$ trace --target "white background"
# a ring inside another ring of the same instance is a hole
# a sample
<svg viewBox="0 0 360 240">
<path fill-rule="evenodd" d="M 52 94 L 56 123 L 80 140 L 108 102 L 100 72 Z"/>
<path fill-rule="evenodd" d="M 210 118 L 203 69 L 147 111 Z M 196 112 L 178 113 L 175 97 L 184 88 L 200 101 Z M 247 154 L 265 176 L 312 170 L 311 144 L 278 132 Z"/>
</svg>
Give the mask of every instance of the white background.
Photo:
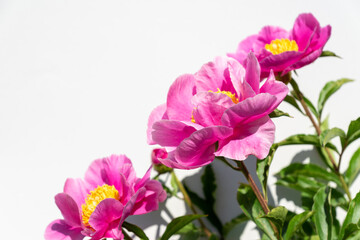
<svg viewBox="0 0 360 240">
<path fill-rule="evenodd" d="M 165 102 L 168 88 L 176 77 L 184 73 L 194 73 L 205 63 L 212 60 L 216 56 L 235 51 L 239 41 L 251 34 L 257 33 L 263 25 L 277 25 L 290 30 L 297 15 L 303 12 L 312 12 L 322 25 L 332 24 L 332 35 L 325 49 L 334 51 L 344 59 L 322 58 L 298 71 L 298 82 L 305 95 L 316 102 L 319 91 L 326 81 L 346 77 L 358 80 L 345 86 L 326 104 L 324 117 L 331 110 L 330 125 L 346 129 L 349 122 L 360 116 L 359 98 L 360 84 L 360 2 L 355 0 L 345 2 L 333 1 L 168 1 L 128 1 L 0 0 L 0 230 L 2 239 L 43 239 L 43 233 L 48 223 L 61 216 L 52 198 L 62 190 L 66 177 L 82 177 L 91 161 L 114 153 L 119 154 L 124 153 L 131 159 L 139 177 L 144 174 L 150 163 L 149 157 L 152 147 L 146 144 L 146 127 L 148 115 L 155 106 Z M 221 163 L 215 163 L 214 168 L 219 179 L 218 192 L 222 197 L 216 204 L 222 222 L 227 222 L 240 213 L 235 197 L 236 188 L 245 178 L 223 167 Z M 184 213 L 184 204 L 179 201 L 171 200 L 166 203 L 169 208 L 168 214 L 156 212 L 147 216 L 131 217 L 131 221 L 145 227 L 154 223 L 158 224 L 145 230 L 155 240 L 155 234 L 163 231 L 165 221 L 169 221 L 169 214 L 177 217 Z M 303 132 L 312 133 L 310 122 L 285 103 L 279 107 L 295 117 L 274 120 L 277 127 L 276 139 L 280 140 L 288 135 Z M 317 161 L 311 147 L 298 146 L 281 148 L 276 155 L 270 174 L 274 174 L 292 161 Z M 270 204 L 284 204 L 294 211 L 301 211 L 294 206 L 300 203 L 298 193 L 274 186 L 275 178 L 271 177 L 269 181 L 271 188 Z M 258 235 L 252 224 L 234 231 L 230 239 L 259 239 Z M 192 189 L 201 189 L 197 182 L 199 175 L 196 171 L 177 171 L 180 176 L 196 174 L 185 179 Z M 351 190 L 354 195 L 359 190 L 359 180 Z M 253 170 L 254 158 L 244 162 Z M 346 167 L 350 152 L 344 156 L 343 171 Z M 289 201 L 281 200 L 286 193 Z M 356 142 L 351 150 L 360 145 Z"/>
</svg>

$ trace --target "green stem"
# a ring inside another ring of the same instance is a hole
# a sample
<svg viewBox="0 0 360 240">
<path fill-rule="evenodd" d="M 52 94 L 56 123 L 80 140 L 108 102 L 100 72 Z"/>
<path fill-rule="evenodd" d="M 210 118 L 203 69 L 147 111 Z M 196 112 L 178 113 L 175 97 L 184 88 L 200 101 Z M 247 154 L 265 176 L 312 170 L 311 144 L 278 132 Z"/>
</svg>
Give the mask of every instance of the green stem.
<svg viewBox="0 0 360 240">
<path fill-rule="evenodd" d="M 123 228 L 122 232 L 124 236 L 124 239 L 127 240 L 132 240 L 132 239 L 124 229 Z"/>
<path fill-rule="evenodd" d="M 315 129 L 318 136 L 322 135 L 321 134 L 321 130 L 319 124 L 317 124 L 312 115 L 307 105 L 304 100 L 303 95 L 296 84 L 294 80 L 291 81 L 294 90 L 306 114 L 312 123 Z M 340 159 L 338 164 L 336 164 L 336 163 L 333 156 L 328 148 L 324 147 L 323 147 L 333 166 L 335 172 L 338 176 L 343 188 L 344 188 L 345 192 L 347 195 L 350 201 L 352 200 L 349 188 L 339 170 L 340 164 Z"/>
<path fill-rule="evenodd" d="M 184 187 L 180 180 L 178 179 L 173 169 L 171 172 L 172 177 L 174 178 L 176 183 L 183 195 L 185 203 L 187 204 L 194 214 L 197 214 L 197 212 L 192 203 L 191 200 Z M 202 219 L 199 218 L 198 220 L 200 224 L 201 227 L 208 238 L 212 235 L 210 231 L 207 228 L 202 220 Z"/>
</svg>

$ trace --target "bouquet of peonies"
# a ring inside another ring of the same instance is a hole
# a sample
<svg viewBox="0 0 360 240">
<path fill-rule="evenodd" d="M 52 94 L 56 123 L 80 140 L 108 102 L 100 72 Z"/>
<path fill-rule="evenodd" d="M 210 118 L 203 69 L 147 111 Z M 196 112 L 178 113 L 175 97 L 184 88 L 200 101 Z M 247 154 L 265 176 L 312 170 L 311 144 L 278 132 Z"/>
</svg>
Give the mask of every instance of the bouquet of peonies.
<svg viewBox="0 0 360 240">
<path fill-rule="evenodd" d="M 340 172 L 342 157 L 347 147 L 360 137 L 360 118 L 350 121 L 346 131 L 336 127 L 329 128 L 327 119 L 322 114 L 326 101 L 344 84 L 353 81 L 345 78 L 326 83 L 320 92 L 317 105 L 313 104 L 299 88 L 294 77 L 296 70 L 314 62 L 318 57 L 339 56 L 323 49 L 331 34 L 331 26 L 322 27 L 312 14 L 300 14 L 290 32 L 275 26 L 264 26 L 259 33 L 248 37 L 239 43 L 237 50 L 203 65 L 196 74 L 185 74 L 178 77 L 169 88 L 166 102 L 153 110 L 148 121 L 147 139 L 149 144 L 162 146 L 153 150 L 151 157 L 153 168 L 159 173 L 150 180 L 150 168 L 142 178 L 137 177 L 130 161 L 125 155 L 115 155 L 94 161 L 87 170 L 84 179 L 66 179 L 64 191 L 55 196 L 55 202 L 64 218 L 50 222 L 45 232 L 45 239 L 77 240 L 87 237 L 91 239 L 132 239 L 132 235 L 144 239 L 149 239 L 140 227 L 126 221 L 128 216 L 145 214 L 158 209 L 159 203 L 170 197 L 178 197 L 188 205 L 193 214 L 176 217 L 167 226 L 160 239 L 165 240 L 174 235 L 180 235 L 180 239 L 226 239 L 230 230 L 247 221 L 254 221 L 264 239 L 360 239 L 360 193 L 353 197 L 349 188 L 360 172 L 360 147 L 355 151 L 345 172 Z M 299 214 L 288 210 L 282 206 L 269 206 L 267 196 L 267 180 L 276 150 L 282 146 L 304 144 L 313 145 L 324 164 L 320 166 L 312 163 L 292 163 L 277 174 L 278 184 L 301 192 L 302 210 Z M 214 208 L 216 183 L 216 178 L 210 164 L 215 160 L 223 162 L 226 166 L 244 175 L 248 182 L 241 183 L 235 196 L 243 213 L 228 223 L 221 222 Z M 314 134 L 297 134 L 274 143 L 275 129 L 273 118 L 291 116 L 277 108 L 283 100 L 310 120 L 314 128 Z M 202 179 L 204 198 L 193 192 L 177 178 L 174 169 L 193 169 L 205 167 Z M 250 155 L 256 156 L 256 175 L 261 186 L 260 191 L 245 164 Z M 341 224 L 336 215 L 337 207 L 346 210 L 345 218 Z M 171 184 L 164 181 L 161 176 L 171 175 Z M 331 142 L 337 138 L 341 141 L 337 146 Z"/>
</svg>

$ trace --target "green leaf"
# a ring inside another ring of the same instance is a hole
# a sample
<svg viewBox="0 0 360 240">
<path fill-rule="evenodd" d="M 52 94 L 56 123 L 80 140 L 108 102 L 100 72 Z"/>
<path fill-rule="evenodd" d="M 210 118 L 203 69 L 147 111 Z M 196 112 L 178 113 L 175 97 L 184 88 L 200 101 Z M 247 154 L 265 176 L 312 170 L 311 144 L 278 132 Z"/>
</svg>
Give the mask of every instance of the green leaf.
<svg viewBox="0 0 360 240">
<path fill-rule="evenodd" d="M 175 234 L 181 229 L 191 222 L 202 217 L 204 217 L 207 215 L 201 215 L 194 214 L 190 215 L 187 215 L 176 218 L 171 221 L 167 226 L 164 233 L 160 239 L 161 240 L 166 240 L 170 238 L 171 236 Z"/>
<path fill-rule="evenodd" d="M 314 213 L 313 217 L 317 232 L 320 238 L 320 239 L 324 240 L 326 239 L 330 240 L 332 236 L 332 219 L 330 215 L 331 213 L 331 208 L 328 202 L 330 200 L 326 190 L 327 190 L 325 185 L 324 187 L 320 188 L 318 192 L 315 194 L 314 198 L 314 202 L 313 209 Z"/>
<path fill-rule="evenodd" d="M 345 230 L 349 224 L 350 225 L 352 223 L 357 225 L 360 219 L 360 192 L 359 192 L 354 199 L 350 202 L 346 217 L 341 228 L 339 236 L 339 239 L 342 239 L 345 234 Z"/>
<path fill-rule="evenodd" d="M 321 91 L 319 96 L 318 103 L 318 110 L 320 118 L 322 113 L 323 108 L 325 104 L 329 97 L 337 91 L 343 84 L 353 81 L 353 80 L 345 78 L 343 78 L 336 81 L 331 81 L 325 84 L 325 85 Z"/>
<path fill-rule="evenodd" d="M 231 230 L 236 226 L 239 224 L 246 222 L 249 220 L 249 216 L 248 218 L 245 214 L 241 214 L 234 218 L 230 221 L 225 224 L 224 223 L 223 229 L 223 233 L 225 237 L 226 237 Z"/>
<path fill-rule="evenodd" d="M 342 239 L 344 239 L 344 240 L 349 238 L 353 236 L 359 232 L 360 228 L 357 224 L 351 223 L 349 224 L 345 227 L 344 235 Z"/>
<path fill-rule="evenodd" d="M 325 131 L 325 130 L 329 129 L 329 115 L 327 115 L 325 119 L 321 122 L 320 126 L 321 132 Z"/>
<path fill-rule="evenodd" d="M 220 234 L 222 234 L 222 231 L 223 227 L 221 222 L 216 213 L 214 208 L 215 200 L 214 196 L 216 188 L 217 188 L 215 176 L 211 165 L 207 165 L 205 168 L 204 173 L 201 178 L 201 179 L 203 186 L 203 191 L 205 198 L 205 206 L 204 204 L 202 209 L 204 213 L 208 215 L 207 219 L 209 220 L 212 225 L 216 227 Z"/>
<path fill-rule="evenodd" d="M 268 156 L 265 159 L 261 160 L 257 159 L 256 172 L 262 187 L 262 190 L 265 196 L 266 201 L 267 199 L 267 181 L 269 173 L 270 166 L 277 148 L 278 146 L 275 144 L 274 143 L 270 149 Z"/>
<path fill-rule="evenodd" d="M 284 240 L 290 240 L 293 235 L 294 235 L 296 231 L 300 229 L 306 220 L 310 218 L 314 213 L 313 211 L 306 211 L 302 213 L 295 216 L 291 219 L 287 228 L 287 230 L 284 237 Z"/>
<path fill-rule="evenodd" d="M 320 56 L 321 57 L 330 57 L 328 56 L 333 57 L 341 58 L 341 57 L 330 51 L 324 50 L 323 50 Z"/>
<path fill-rule="evenodd" d="M 278 109 L 276 109 L 268 115 L 270 116 L 268 117 L 272 118 L 276 118 L 284 116 L 293 118 L 289 115 L 289 114 L 282 111 Z"/>
<path fill-rule="evenodd" d="M 271 240 L 275 240 L 277 239 L 269 221 L 269 220 L 260 217 L 264 215 L 264 213 L 261 206 L 254 193 L 249 185 L 241 184 L 238 190 L 237 199 L 240 206 L 243 211 L 243 213 L 253 221 Z"/>
<path fill-rule="evenodd" d="M 281 178 L 283 178 L 290 175 L 296 176 L 300 175 L 315 178 L 322 179 L 328 181 L 332 181 L 339 185 L 341 185 L 341 183 L 338 177 L 335 173 L 327 171 L 327 170 L 317 165 L 313 164 L 292 163 L 294 164 L 291 164 L 287 167 L 283 168 L 278 174 Z"/>
<path fill-rule="evenodd" d="M 122 227 L 131 232 L 132 232 L 142 240 L 149 240 L 148 238 L 141 228 L 133 224 L 127 222 L 123 222 Z"/>
<path fill-rule="evenodd" d="M 171 193 L 173 196 L 177 195 L 178 191 L 179 191 L 178 184 L 177 186 L 176 180 L 173 174 L 171 176 L 170 184 L 172 188 Z"/>
<path fill-rule="evenodd" d="M 359 138 L 360 138 L 360 116 L 359 118 L 351 122 L 348 128 L 346 139 L 346 146 L 347 146 L 354 141 Z"/>
<path fill-rule="evenodd" d="M 293 96 L 287 95 L 284 100 L 284 101 L 288 103 L 297 109 L 301 113 L 304 115 L 305 115 L 302 110 L 297 103 L 294 97 Z"/>
<path fill-rule="evenodd" d="M 342 129 L 338 128 L 334 127 L 336 128 L 328 129 L 322 132 L 319 138 L 320 142 L 320 143 L 322 146 L 322 147 L 326 146 L 326 144 L 330 142 L 330 140 L 336 137 L 340 137 L 342 143 L 344 141 L 345 137 L 346 136 L 344 131 Z"/>
<path fill-rule="evenodd" d="M 345 173 L 345 177 L 349 185 L 351 185 L 356 178 L 360 172 L 360 146 L 355 152 L 351 158 L 349 164 L 349 165 Z"/>
<path fill-rule="evenodd" d="M 309 197 L 312 197 L 318 190 L 320 188 L 324 186 L 324 184 L 305 176 L 297 175 L 289 175 L 279 179 L 276 183 L 277 185 L 281 185 L 287 187 L 300 191 L 302 195 Z"/>
<path fill-rule="evenodd" d="M 273 222 L 276 227 L 277 227 L 278 231 L 280 234 L 281 235 L 282 230 L 286 217 L 288 211 L 285 207 L 281 206 L 274 208 L 266 215 L 265 215 L 261 217 L 266 218 Z"/>
<path fill-rule="evenodd" d="M 320 141 L 318 136 L 316 135 L 296 134 L 298 135 L 293 135 L 285 139 L 278 143 L 276 144 L 279 146 L 291 145 L 304 144 L 315 145 L 313 146 L 321 147 Z M 337 152 L 338 152 L 337 148 L 333 144 L 329 143 L 325 146 L 327 147 Z"/>
</svg>

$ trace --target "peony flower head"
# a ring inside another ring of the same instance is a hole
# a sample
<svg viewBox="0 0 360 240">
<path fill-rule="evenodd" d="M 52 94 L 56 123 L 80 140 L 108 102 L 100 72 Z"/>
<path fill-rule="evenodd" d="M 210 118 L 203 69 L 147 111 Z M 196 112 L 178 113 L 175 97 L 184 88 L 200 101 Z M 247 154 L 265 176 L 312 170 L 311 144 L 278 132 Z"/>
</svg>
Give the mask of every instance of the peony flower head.
<svg viewBox="0 0 360 240">
<path fill-rule="evenodd" d="M 253 155 L 261 159 L 266 157 L 273 142 L 275 127 L 268 115 L 281 103 L 288 91 L 286 85 L 276 80 L 272 72 L 264 84 L 260 87 L 260 69 L 257 59 L 251 52 L 244 63 L 245 68 L 232 58 L 220 57 L 216 58 L 214 62 L 206 63 L 195 75 L 189 74 L 183 75 L 176 79 L 169 89 L 166 103 L 154 109 L 149 118 L 147 131 L 149 144 L 158 144 L 164 147 L 168 153 L 166 157 L 157 159 L 164 164 L 172 168 L 191 169 L 203 166 L 212 162 L 216 155 L 239 160 L 245 160 L 249 155 Z"/>
<path fill-rule="evenodd" d="M 293 28 L 289 32 L 279 27 L 270 26 L 266 26 L 257 34 L 247 37 L 246 39 L 239 43 L 237 51 L 234 53 L 229 53 L 228 56 L 234 58 L 243 64 L 246 59 L 247 55 L 250 51 L 254 52 L 260 63 L 262 73 L 262 77 L 268 76 L 271 70 L 282 76 L 291 71 L 302 67 L 315 61 L 321 54 L 324 46 L 328 40 L 331 34 L 331 26 L 321 27 L 319 23 L 311 13 L 307 13 L 303 14 L 300 14 L 295 21 Z"/>
<path fill-rule="evenodd" d="M 45 232 L 45 239 L 50 240 L 80 240 L 87 236 L 94 240 L 105 238 L 123 239 L 121 225 L 128 216 L 135 215 L 144 214 L 158 209 L 158 204 L 166 199 L 166 194 L 159 181 L 150 180 L 150 168 L 143 178 L 137 178 L 131 162 L 125 155 L 113 155 L 106 158 L 96 160 L 91 164 L 86 173 L 84 179 L 67 179 L 64 188 L 64 192 L 60 193 L 55 196 L 55 201 L 62 214 L 64 219 L 58 219 L 50 223 Z"/>
</svg>

